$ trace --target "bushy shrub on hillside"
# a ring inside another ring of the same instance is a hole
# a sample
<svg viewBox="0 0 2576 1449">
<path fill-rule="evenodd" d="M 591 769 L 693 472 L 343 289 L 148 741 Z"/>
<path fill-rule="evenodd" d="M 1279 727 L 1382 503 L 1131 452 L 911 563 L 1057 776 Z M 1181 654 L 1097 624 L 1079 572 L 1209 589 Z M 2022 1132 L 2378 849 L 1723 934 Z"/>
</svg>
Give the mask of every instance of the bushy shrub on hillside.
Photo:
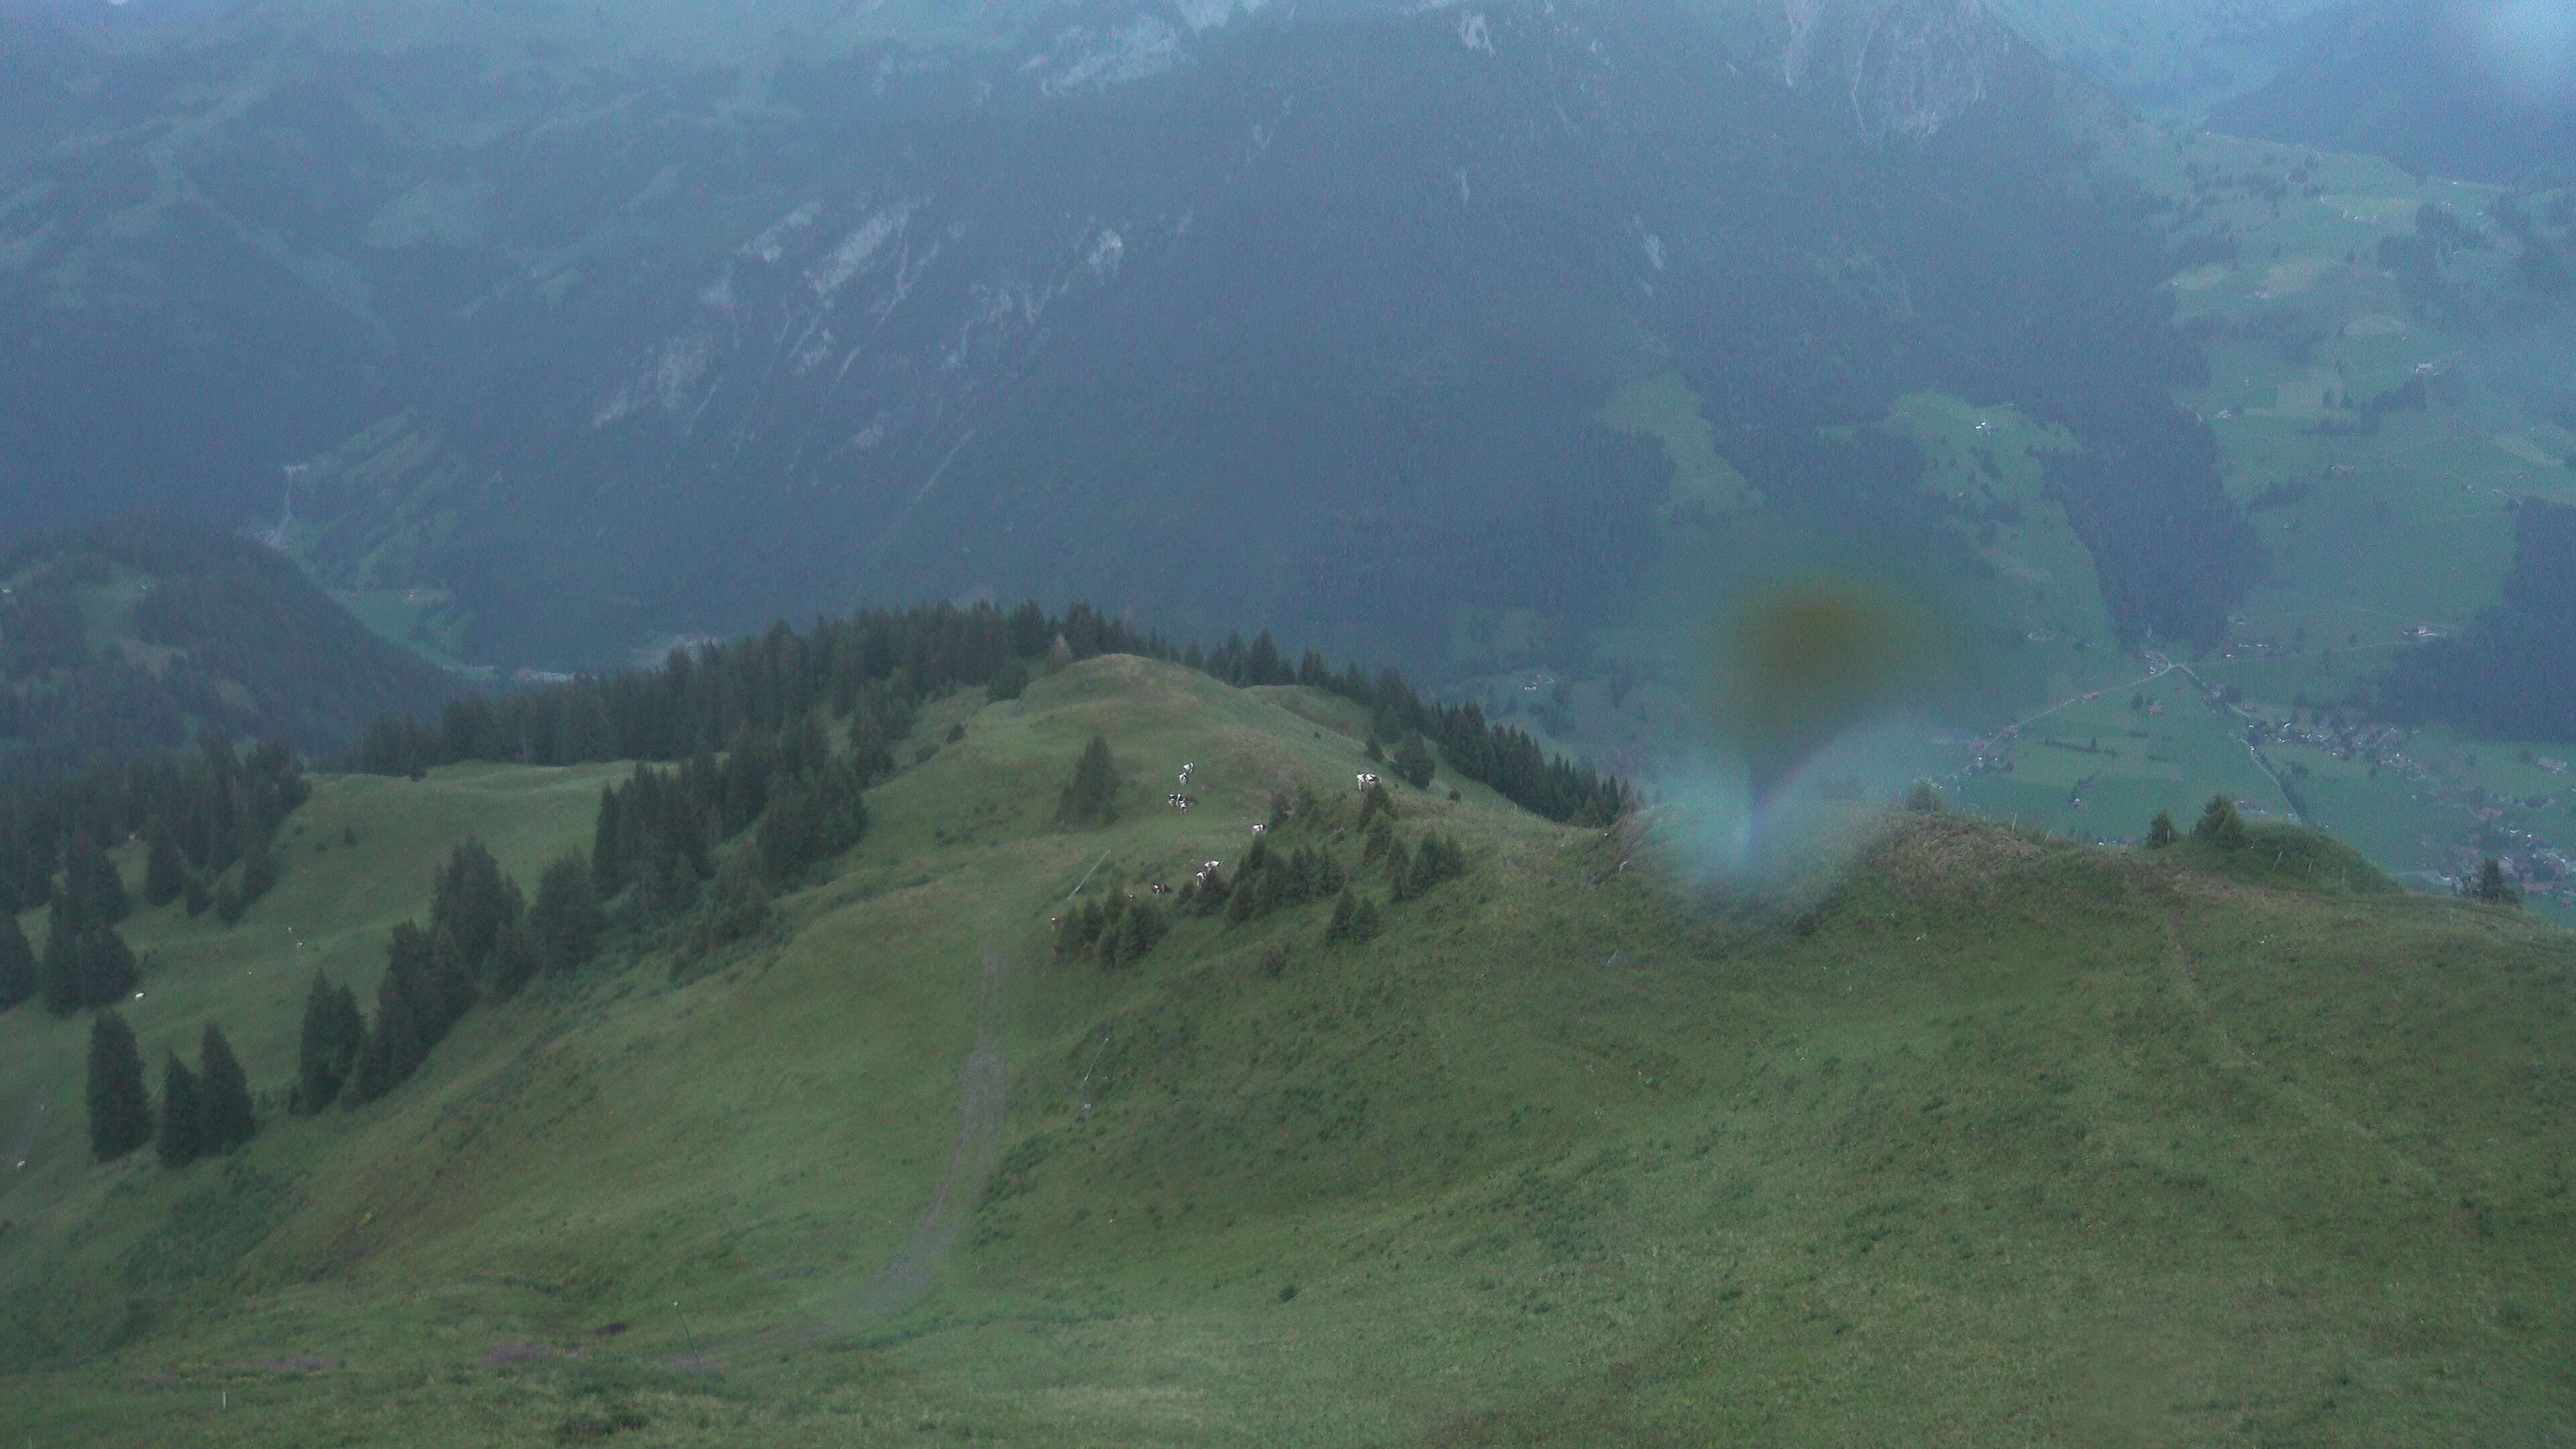
<svg viewBox="0 0 2576 1449">
<path fill-rule="evenodd" d="M 2151 822 L 2145 844 L 2151 849 L 2162 849 L 2175 843 L 2180 837 L 2178 827 L 2169 810 L 2159 810 Z"/>
<path fill-rule="evenodd" d="M 2193 831 L 2197 837 L 2226 849 L 2241 849 L 2248 843 L 2249 837 L 2245 823 L 2234 802 L 2223 794 L 2212 797 Z"/>
</svg>

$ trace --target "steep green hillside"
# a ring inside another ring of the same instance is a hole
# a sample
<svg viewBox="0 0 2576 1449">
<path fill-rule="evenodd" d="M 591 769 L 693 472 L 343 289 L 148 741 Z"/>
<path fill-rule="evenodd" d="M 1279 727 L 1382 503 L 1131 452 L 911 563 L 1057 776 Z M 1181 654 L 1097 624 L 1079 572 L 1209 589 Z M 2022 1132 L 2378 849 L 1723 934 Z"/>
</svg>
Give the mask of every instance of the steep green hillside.
<svg viewBox="0 0 2576 1449">
<path fill-rule="evenodd" d="M 133 520 L 19 543 L 0 554 L 0 775 L 37 773 L 179 748 L 209 727 L 236 737 L 281 738 L 316 756 L 344 753 L 377 718 L 428 712 L 459 692 L 446 674 L 366 630 L 273 549 L 195 525 L 164 520 Z"/>
<path fill-rule="evenodd" d="M 1848 822 L 1858 855 L 1759 892 L 1694 884 L 1671 868 L 1678 816 L 1599 832 L 1547 825 L 1448 775 L 1395 791 L 1398 836 L 1456 835 L 1467 871 L 1399 904 L 1361 848 L 1362 720 L 1346 702 L 1295 688 L 1238 690 L 1171 666 L 1111 655 L 1060 669 L 1005 703 L 962 692 L 925 707 L 856 853 L 778 900 L 767 931 L 680 974 L 652 942 L 469 1018 L 418 1077 L 373 1107 L 269 1123 L 241 1157 L 180 1172 L 87 1163 L 77 1117 L 81 1025 L 0 1016 L 0 1125 L 33 1120 L 29 1165 L 0 1179 L 0 1434 L 44 1443 L 1225 1444 L 2546 1442 L 2576 1427 L 2565 1142 L 2576 1106 L 2570 939 L 2511 911 L 2389 894 L 2331 848 L 2261 840 L 2269 862 L 2083 848 L 1942 815 Z M 476 833 L 520 876 L 587 835 L 603 768 L 459 767 L 414 780 L 325 780 L 284 832 L 297 866 L 222 947 L 165 913 L 126 926 L 153 961 L 129 1013 L 152 1053 L 222 1019 L 274 1110 L 314 957 L 365 988 L 391 920 L 425 909 L 431 863 Z M 1258 823 L 1268 849 L 1329 853 L 1381 907 L 1383 936 L 1330 946 L 1322 901 L 1242 922 L 1184 911 L 1150 955 L 1114 969 L 1053 951 L 1052 919 L 1219 861 L 1240 886 Z M 1109 825 L 1060 826 L 1059 791 L 1096 732 L 1127 775 Z"/>
</svg>

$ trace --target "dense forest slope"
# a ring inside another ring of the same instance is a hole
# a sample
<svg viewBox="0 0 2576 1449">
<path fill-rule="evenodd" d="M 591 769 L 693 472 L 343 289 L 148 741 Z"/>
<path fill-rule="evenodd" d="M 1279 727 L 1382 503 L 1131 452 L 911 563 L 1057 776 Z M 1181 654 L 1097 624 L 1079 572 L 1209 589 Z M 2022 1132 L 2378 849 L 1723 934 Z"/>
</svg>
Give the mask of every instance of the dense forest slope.
<svg viewBox="0 0 2576 1449">
<path fill-rule="evenodd" d="M 755 893 L 764 829 L 717 849 L 710 899 L 653 924 L 621 893 L 602 953 L 469 1011 L 411 1079 L 360 1108 L 285 1113 L 314 972 L 372 999 L 400 921 L 429 917 L 469 836 L 520 881 L 600 841 L 601 791 L 624 767 L 438 766 L 419 778 L 324 779 L 279 834 L 297 869 L 230 934 L 165 911 L 130 917 L 147 991 L 124 1010 L 152 1061 L 217 1021 L 237 1045 L 266 1117 L 247 1148 L 192 1168 L 92 1163 L 80 1131 L 84 1023 L 0 1015 L 0 1124 L 28 1164 L 0 1181 L 0 1432 L 46 1441 L 916 1444 L 931 1436 L 988 1444 L 2550 1441 L 2576 1421 L 2564 1360 L 2572 955 L 2568 938 L 2507 909 L 2400 896 L 2338 849 L 2285 827 L 2149 852 L 2089 849 L 1938 814 L 1853 815 L 1827 834 L 1847 843 L 1761 887 L 1713 888 L 1677 868 L 1694 826 L 1678 814 L 1581 829 L 1520 812 L 1450 767 L 1364 797 L 1369 713 L 1316 686 L 1235 687 L 1178 666 L 1109 654 L 925 701 L 869 795 L 856 848 Z"/>
<path fill-rule="evenodd" d="M 180 749 L 208 729 L 239 738 L 278 738 L 314 756 L 343 753 L 378 718 L 432 712 L 458 691 L 444 673 L 367 632 L 275 549 L 175 520 L 136 520 L 21 541 L 0 552 L 0 775 L 54 773 L 101 761 Z"/>
</svg>

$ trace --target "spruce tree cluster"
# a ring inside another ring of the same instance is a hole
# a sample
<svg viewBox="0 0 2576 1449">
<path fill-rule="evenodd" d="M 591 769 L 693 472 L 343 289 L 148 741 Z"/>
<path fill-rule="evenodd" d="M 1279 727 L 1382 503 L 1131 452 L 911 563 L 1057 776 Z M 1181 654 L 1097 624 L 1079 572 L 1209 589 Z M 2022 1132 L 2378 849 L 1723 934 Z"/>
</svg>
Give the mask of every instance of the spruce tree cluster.
<svg viewBox="0 0 2576 1449">
<path fill-rule="evenodd" d="M 2175 843 L 2181 838 L 2178 827 L 2169 810 L 2159 810 L 2152 820 L 2147 835 L 2146 843 L 2149 849 L 2162 849 Z"/>
<path fill-rule="evenodd" d="M 47 1008 L 58 1016 L 68 1016 L 84 1009 L 103 1007 L 124 999 L 139 983 L 139 967 L 132 951 L 112 924 L 84 920 L 78 913 L 78 897 L 68 891 L 57 894 L 49 913 L 47 938 L 37 977 Z"/>
<path fill-rule="evenodd" d="M 1290 849 L 1275 848 L 1267 834 L 1255 840 L 1230 881 L 1224 907 L 1228 922 L 1239 924 L 1261 919 L 1275 912 L 1335 897 L 1344 889 L 1347 872 L 1326 848 L 1302 843 Z"/>
<path fill-rule="evenodd" d="M 396 927 L 387 949 L 387 965 L 379 987 L 377 1007 L 353 1074 L 342 1093 L 354 1106 L 373 1102 L 412 1076 L 477 999 L 476 985 L 461 956 L 415 922 L 407 921 Z"/>
<path fill-rule="evenodd" d="M 1398 843 L 1391 852 L 1390 876 L 1392 900 L 1401 902 L 1417 898 L 1444 882 L 1464 874 L 1467 862 L 1464 848 L 1455 838 L 1434 833 L 1427 835 L 1410 851 Z"/>
<path fill-rule="evenodd" d="M 144 1067 L 135 1035 L 118 1012 L 102 1012 L 93 1024 L 89 1047 L 86 1097 L 91 1145 L 95 1159 L 103 1163 L 120 1159 L 152 1140 L 154 1133 L 152 1106 L 145 1081 Z"/>
<path fill-rule="evenodd" d="M 1109 896 L 1105 902 L 1091 901 L 1066 916 L 1056 946 L 1057 955 L 1070 958 L 1091 955 L 1105 970 L 1142 961 L 1169 932 L 1169 923 L 1162 911 L 1149 901 L 1136 901 L 1121 894 Z"/>
<path fill-rule="evenodd" d="M 144 900 L 157 907 L 188 894 L 192 883 L 203 883 L 232 869 L 251 845 L 267 846 L 280 822 L 307 798 L 310 791 L 292 751 L 280 742 L 265 743 L 245 755 L 219 732 L 209 731 L 186 757 L 98 765 L 77 776 L 28 779 L 0 792 L 0 914 L 45 907 L 67 893 L 77 918 L 112 926 L 122 921 L 132 906 L 104 853 L 105 846 L 140 834 L 146 846 Z"/>
<path fill-rule="evenodd" d="M 1376 938 L 1383 930 L 1381 911 L 1373 895 L 1362 895 L 1346 887 L 1337 898 L 1333 913 L 1328 923 L 1325 938 L 1327 945 L 1363 944 Z"/>
<path fill-rule="evenodd" d="M 291 1109 L 301 1115 L 315 1114 L 335 1101 L 365 1052 L 368 1027 L 352 992 L 317 973 L 307 1001 L 300 1034 L 298 1080 L 291 1096 Z"/>
<path fill-rule="evenodd" d="M 1072 775 L 1060 793 L 1056 817 L 1059 825 L 1104 825 L 1116 820 L 1116 795 L 1122 780 L 1106 737 L 1094 734 L 1077 759 Z"/>
</svg>

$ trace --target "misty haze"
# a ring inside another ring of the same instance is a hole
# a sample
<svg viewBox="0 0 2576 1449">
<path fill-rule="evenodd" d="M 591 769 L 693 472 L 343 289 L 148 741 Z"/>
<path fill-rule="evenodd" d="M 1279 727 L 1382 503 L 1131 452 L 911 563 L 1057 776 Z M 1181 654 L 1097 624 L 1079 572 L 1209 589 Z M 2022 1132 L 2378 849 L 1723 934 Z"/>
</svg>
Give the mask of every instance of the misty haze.
<svg viewBox="0 0 2576 1449">
<path fill-rule="evenodd" d="M 2527 0 L 0 0 L 0 1445 L 2547 1445 L 2576 1437 L 2576 5 Z"/>
</svg>

